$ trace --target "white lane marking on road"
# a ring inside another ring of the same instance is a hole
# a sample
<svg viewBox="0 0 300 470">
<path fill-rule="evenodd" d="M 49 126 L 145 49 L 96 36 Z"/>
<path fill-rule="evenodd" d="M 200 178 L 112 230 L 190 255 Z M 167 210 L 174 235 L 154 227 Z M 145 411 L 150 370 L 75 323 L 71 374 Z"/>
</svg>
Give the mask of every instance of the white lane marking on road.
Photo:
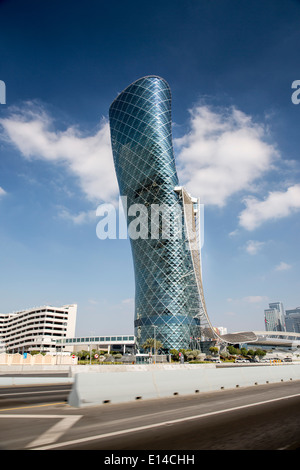
<svg viewBox="0 0 300 470">
<path fill-rule="evenodd" d="M 36 439 L 26 446 L 27 448 L 50 444 L 52 444 L 57 440 L 80 419 L 83 415 L 69 415 L 65 416 L 59 415 L 51 415 L 29 414 L 4 414 L 0 416 L 0 418 L 7 418 L 11 419 L 15 418 L 19 419 L 22 418 L 31 419 L 29 418 L 42 419 L 59 419 L 60 421 L 52 426 L 46 431 L 42 434 Z"/>
<path fill-rule="evenodd" d="M 76 423 L 82 416 L 80 415 L 70 415 L 63 418 L 57 423 L 55 424 L 43 434 L 26 446 L 28 448 L 46 445 L 47 444 L 53 443 L 58 440 L 61 435 L 62 435 Z"/>
<path fill-rule="evenodd" d="M 279 401 L 296 397 L 300 397 L 300 394 L 295 394 L 287 396 L 276 398 L 259 402 L 243 405 L 222 410 L 215 411 L 202 414 L 198 415 L 190 416 L 148 425 L 116 431 L 108 433 L 81 438 L 45 446 L 32 448 L 31 450 L 45 450 L 52 449 L 60 447 L 70 446 L 85 443 L 94 440 L 98 440 L 107 438 L 114 437 L 133 432 L 137 432 L 164 426 L 169 425 L 177 424 L 182 422 L 187 421 L 198 419 L 229 412 L 252 407 L 269 403 Z"/>
</svg>

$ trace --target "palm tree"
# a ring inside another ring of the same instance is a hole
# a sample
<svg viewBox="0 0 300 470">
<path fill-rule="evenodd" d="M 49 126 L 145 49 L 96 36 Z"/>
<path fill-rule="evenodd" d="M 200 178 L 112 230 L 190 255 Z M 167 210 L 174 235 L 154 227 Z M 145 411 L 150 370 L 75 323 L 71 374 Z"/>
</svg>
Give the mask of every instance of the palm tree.
<svg viewBox="0 0 300 470">
<path fill-rule="evenodd" d="M 148 338 L 142 346 L 142 348 L 147 350 L 147 349 L 151 350 L 151 354 L 153 347 L 155 350 L 155 354 L 157 354 L 157 350 L 163 347 L 163 346 L 162 342 L 153 338 Z"/>
</svg>

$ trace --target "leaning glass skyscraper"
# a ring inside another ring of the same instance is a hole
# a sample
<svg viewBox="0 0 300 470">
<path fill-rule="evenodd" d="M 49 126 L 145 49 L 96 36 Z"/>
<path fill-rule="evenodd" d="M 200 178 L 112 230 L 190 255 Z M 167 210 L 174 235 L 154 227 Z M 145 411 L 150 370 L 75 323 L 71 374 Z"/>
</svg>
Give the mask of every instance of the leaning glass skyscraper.
<svg viewBox="0 0 300 470">
<path fill-rule="evenodd" d="M 197 225 L 199 201 L 191 197 L 183 187 L 179 186 L 173 151 L 171 121 L 171 92 L 166 80 L 156 76 L 146 76 L 134 82 L 118 95 L 111 105 L 109 113 L 113 157 L 121 196 L 126 197 L 127 208 L 126 212 L 133 257 L 135 277 L 135 333 L 139 349 L 148 338 L 154 338 L 162 343 L 164 350 L 184 348 L 200 349 L 201 342 L 217 337 L 207 315 L 202 286 L 201 263 Z M 134 234 L 129 231 L 136 215 L 135 224 L 136 230 Z M 162 227 L 168 218 L 167 233 Z"/>
</svg>

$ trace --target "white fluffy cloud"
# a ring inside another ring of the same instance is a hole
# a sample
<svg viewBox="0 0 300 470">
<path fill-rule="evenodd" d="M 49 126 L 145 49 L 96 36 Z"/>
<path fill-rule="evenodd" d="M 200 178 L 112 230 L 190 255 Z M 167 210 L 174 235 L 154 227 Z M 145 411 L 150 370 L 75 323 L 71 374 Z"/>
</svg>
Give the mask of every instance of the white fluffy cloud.
<svg viewBox="0 0 300 470">
<path fill-rule="evenodd" d="M 246 245 L 246 250 L 250 255 L 254 255 L 258 253 L 265 244 L 265 242 L 262 242 L 253 240 L 249 240 Z"/>
<path fill-rule="evenodd" d="M 103 120 L 94 135 L 88 136 L 83 135 L 74 127 L 70 127 L 64 131 L 53 130 L 53 123 L 49 115 L 40 108 L 30 108 L 24 109 L 17 109 L 7 118 L 1 119 L 0 123 L 5 130 L 6 138 L 16 146 L 25 158 L 32 159 L 39 159 L 61 164 L 74 176 L 78 178 L 79 184 L 82 190 L 89 199 L 95 201 L 111 201 L 116 197 L 118 191 L 113 162 L 110 140 L 110 134 L 108 122 Z"/>
<path fill-rule="evenodd" d="M 196 106 L 190 113 L 190 131 L 180 138 L 174 140 L 180 183 L 185 185 L 192 195 L 201 198 L 201 203 L 224 206 L 232 195 L 257 190 L 256 185 L 273 167 L 279 155 L 275 147 L 266 141 L 267 133 L 263 125 L 254 123 L 251 117 L 234 108 L 215 111 L 207 106 Z M 62 165 L 71 175 L 76 177 L 80 188 L 89 200 L 95 202 L 114 202 L 118 195 L 118 187 L 113 162 L 110 138 L 109 124 L 106 120 L 102 120 L 93 135 L 84 135 L 74 126 L 62 131 L 56 130 L 52 119 L 42 108 L 31 104 L 27 107 L 14 109 L 8 117 L 0 120 L 3 131 L 2 138 L 15 145 L 25 158 L 42 160 Z M 249 196 L 244 200 L 246 207 L 239 216 L 240 226 L 251 231 L 267 220 L 284 217 L 295 211 L 300 209 L 300 184 L 289 187 L 285 192 L 271 192 L 264 201 Z M 75 223 L 82 223 L 90 218 L 90 214 L 81 213 L 73 216 L 66 210 L 59 213 L 61 217 L 73 219 Z M 251 244 L 246 248 L 249 253 L 254 254 L 261 246 Z M 5 194 L 4 190 L 0 187 L 0 197 Z"/>
<path fill-rule="evenodd" d="M 245 199 L 246 208 L 241 213 L 239 217 L 239 222 L 242 227 L 248 230 L 253 230 L 259 226 L 265 221 L 274 220 L 288 216 L 293 213 L 300 210 L 300 184 L 292 185 L 285 191 L 276 191 L 270 192 L 266 198 L 262 201 L 253 197 L 249 197 Z"/>
<path fill-rule="evenodd" d="M 292 266 L 289 264 L 285 262 L 280 262 L 275 268 L 276 271 L 285 271 L 291 269 Z"/>
<path fill-rule="evenodd" d="M 272 168 L 273 163 L 278 155 L 275 147 L 266 142 L 266 129 L 261 125 L 255 124 L 249 116 L 234 108 L 217 112 L 206 106 L 196 106 L 190 113 L 190 125 L 191 131 L 181 138 L 175 139 L 180 180 L 195 197 L 200 197 L 203 204 L 215 204 L 220 207 L 224 206 L 231 195 L 243 190 L 255 190 L 255 181 Z"/>
</svg>

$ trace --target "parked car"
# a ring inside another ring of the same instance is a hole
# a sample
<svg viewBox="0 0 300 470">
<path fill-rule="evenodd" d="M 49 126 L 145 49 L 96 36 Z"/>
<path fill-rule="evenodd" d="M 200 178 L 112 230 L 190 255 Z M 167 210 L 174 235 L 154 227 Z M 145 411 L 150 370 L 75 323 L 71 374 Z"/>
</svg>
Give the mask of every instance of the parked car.
<svg viewBox="0 0 300 470">
<path fill-rule="evenodd" d="M 245 363 L 249 362 L 246 358 L 242 358 L 238 357 L 239 358 L 236 358 L 235 362 L 238 363 Z"/>
</svg>

